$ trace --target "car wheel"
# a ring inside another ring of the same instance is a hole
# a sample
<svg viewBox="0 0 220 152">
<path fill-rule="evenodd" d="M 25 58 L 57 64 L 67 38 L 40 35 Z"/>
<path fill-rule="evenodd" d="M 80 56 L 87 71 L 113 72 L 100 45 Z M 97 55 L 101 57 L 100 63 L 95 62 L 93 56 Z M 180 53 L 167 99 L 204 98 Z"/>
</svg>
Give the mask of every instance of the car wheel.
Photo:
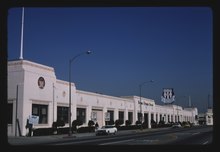
<svg viewBox="0 0 220 152">
<path fill-rule="evenodd" d="M 115 130 L 114 135 L 116 135 L 116 131 Z"/>
</svg>

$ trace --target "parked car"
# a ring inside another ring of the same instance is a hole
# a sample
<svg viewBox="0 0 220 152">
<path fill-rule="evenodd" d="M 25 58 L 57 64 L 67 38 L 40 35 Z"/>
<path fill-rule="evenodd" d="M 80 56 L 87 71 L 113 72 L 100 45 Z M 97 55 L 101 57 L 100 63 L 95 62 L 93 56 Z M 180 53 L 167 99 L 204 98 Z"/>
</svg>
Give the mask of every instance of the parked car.
<svg viewBox="0 0 220 152">
<path fill-rule="evenodd" d="M 174 123 L 172 126 L 172 128 L 181 128 L 182 127 L 180 123 Z"/>
<path fill-rule="evenodd" d="M 107 135 L 114 134 L 114 136 L 117 132 L 117 128 L 115 126 L 109 125 L 105 125 L 107 126 L 102 126 L 102 127 L 97 129 L 95 133 L 97 134 L 95 135 Z"/>
</svg>

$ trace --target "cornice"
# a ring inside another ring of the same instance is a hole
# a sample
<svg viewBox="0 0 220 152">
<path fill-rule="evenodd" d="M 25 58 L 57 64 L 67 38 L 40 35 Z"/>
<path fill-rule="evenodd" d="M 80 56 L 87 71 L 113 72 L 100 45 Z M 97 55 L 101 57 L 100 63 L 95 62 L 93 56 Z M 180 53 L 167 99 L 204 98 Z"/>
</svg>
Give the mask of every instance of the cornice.
<svg viewBox="0 0 220 152">
<path fill-rule="evenodd" d="M 29 66 L 37 68 L 51 72 L 54 72 L 54 68 L 50 67 L 40 64 L 26 60 L 18 60 L 14 61 L 8 61 L 8 66 L 14 66 L 18 65 L 25 66 Z"/>
</svg>

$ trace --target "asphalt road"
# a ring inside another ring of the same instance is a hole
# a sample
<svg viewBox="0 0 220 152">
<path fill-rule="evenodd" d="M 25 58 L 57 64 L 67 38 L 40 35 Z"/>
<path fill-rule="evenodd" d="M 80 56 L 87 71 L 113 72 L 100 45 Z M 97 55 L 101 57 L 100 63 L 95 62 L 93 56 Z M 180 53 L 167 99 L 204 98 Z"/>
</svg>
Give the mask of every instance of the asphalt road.
<svg viewBox="0 0 220 152">
<path fill-rule="evenodd" d="M 119 134 L 107 136 L 94 136 L 86 137 L 65 141 L 61 141 L 54 143 L 46 144 L 49 145 L 207 145 L 212 144 L 213 130 L 214 129 L 210 126 L 201 126 L 203 127 L 182 128 L 169 128 L 161 130 L 158 130 L 150 132 L 132 132 L 124 134 Z"/>
</svg>

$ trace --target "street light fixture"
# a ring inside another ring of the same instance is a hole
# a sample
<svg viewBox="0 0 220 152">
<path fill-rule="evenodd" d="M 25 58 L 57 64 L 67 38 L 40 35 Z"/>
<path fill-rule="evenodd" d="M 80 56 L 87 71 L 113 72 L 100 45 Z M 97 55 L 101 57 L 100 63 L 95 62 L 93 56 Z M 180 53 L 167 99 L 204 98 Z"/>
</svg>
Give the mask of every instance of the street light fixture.
<svg viewBox="0 0 220 152">
<path fill-rule="evenodd" d="M 149 82 L 154 82 L 154 80 L 152 80 L 144 82 L 139 85 L 140 93 L 140 115 L 141 113 L 140 117 L 141 127 L 141 131 L 143 129 L 142 124 L 143 114 L 142 113 L 142 109 L 141 105 L 142 105 L 141 99 L 142 87 L 143 85 Z"/>
<path fill-rule="evenodd" d="M 71 123 L 71 63 L 78 57 L 85 54 L 91 54 L 92 53 L 89 49 L 88 51 L 80 53 L 75 56 L 69 60 L 69 109 L 68 113 L 69 119 L 69 136 L 73 135 L 72 134 Z"/>
</svg>

